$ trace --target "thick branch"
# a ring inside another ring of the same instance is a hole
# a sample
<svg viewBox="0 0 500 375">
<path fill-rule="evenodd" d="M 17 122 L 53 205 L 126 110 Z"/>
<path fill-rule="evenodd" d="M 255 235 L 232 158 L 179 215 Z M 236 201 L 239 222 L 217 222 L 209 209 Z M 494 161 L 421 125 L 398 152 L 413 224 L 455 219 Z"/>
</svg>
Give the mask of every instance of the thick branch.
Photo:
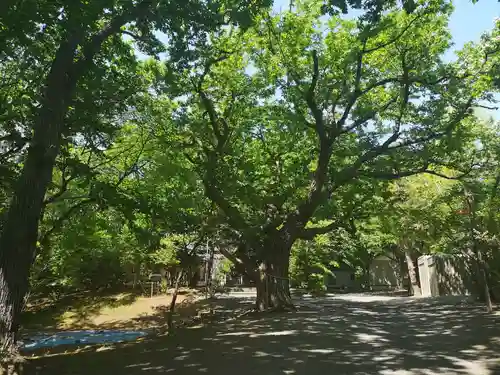
<svg viewBox="0 0 500 375">
<path fill-rule="evenodd" d="M 404 35 L 417 20 L 423 16 L 423 14 L 419 14 L 410 21 L 407 26 L 405 26 L 401 32 L 392 39 L 386 42 L 377 45 L 371 48 L 369 48 L 364 51 L 365 54 L 371 53 L 395 43 L 404 36 Z"/>
<path fill-rule="evenodd" d="M 122 31 L 121 28 L 129 22 L 140 20 L 148 14 L 153 8 L 157 2 L 157 0 L 144 0 L 132 9 L 116 16 L 99 32 L 92 37 L 89 42 L 83 46 L 83 56 L 76 64 L 72 76 L 74 80 L 78 80 L 81 75 L 92 61 L 95 55 L 96 55 L 107 38 Z"/>
<path fill-rule="evenodd" d="M 302 230 L 298 236 L 298 238 L 306 240 L 311 240 L 316 236 L 318 235 L 327 233 L 339 228 L 343 226 L 338 223 L 339 222 L 334 222 L 326 226 L 313 228 L 307 228 Z"/>
<path fill-rule="evenodd" d="M 217 187 L 213 178 L 208 176 L 209 172 L 208 171 L 203 180 L 203 184 L 205 188 L 208 198 L 217 204 L 217 205 L 231 221 L 231 225 L 236 229 L 243 230 L 248 228 L 248 225 L 238 210 L 225 198 L 221 192 Z"/>
<path fill-rule="evenodd" d="M 221 119 L 217 113 L 215 106 L 211 99 L 207 95 L 203 89 L 203 84 L 206 77 L 210 72 L 211 66 L 228 58 L 230 54 L 228 53 L 223 53 L 220 57 L 213 59 L 207 61 L 204 66 L 204 69 L 197 84 L 195 84 L 195 88 L 208 115 L 212 129 L 216 138 L 216 143 L 215 147 L 220 153 L 227 142 L 229 135 L 229 128 L 225 119 Z M 220 124 L 225 128 L 221 132 Z"/>
<path fill-rule="evenodd" d="M 355 120 L 351 125 L 347 127 L 342 130 L 342 133 L 347 133 L 363 125 L 369 121 L 373 119 L 374 119 L 377 114 L 382 113 L 386 110 L 393 104 L 397 101 L 397 97 L 393 97 L 393 98 L 388 101 L 388 102 L 378 109 L 373 111 L 372 111 L 363 117 L 361 117 Z"/>
<path fill-rule="evenodd" d="M 229 260 L 233 263 L 235 267 L 238 271 L 247 275 L 252 279 L 257 280 L 257 273 L 250 270 L 256 269 L 255 268 L 249 258 L 246 257 L 242 254 L 241 256 L 237 256 L 229 251 L 223 248 L 224 247 L 219 247 L 219 251 Z"/>
<path fill-rule="evenodd" d="M 319 77 L 319 63 L 316 49 L 312 52 L 313 66 L 313 71 L 312 80 L 308 90 L 305 96 L 306 102 L 315 120 L 315 125 L 314 127 L 320 139 L 326 139 L 325 127 L 323 117 L 322 111 L 318 106 L 316 102 L 315 96 L 315 92 L 317 85 Z"/>
<path fill-rule="evenodd" d="M 95 201 L 95 198 L 89 198 L 79 202 L 70 208 L 56 220 L 52 227 L 41 236 L 39 241 L 42 247 L 47 246 L 50 236 L 55 232 L 60 229 L 66 220 L 77 210 L 81 208 L 85 205 Z"/>
</svg>

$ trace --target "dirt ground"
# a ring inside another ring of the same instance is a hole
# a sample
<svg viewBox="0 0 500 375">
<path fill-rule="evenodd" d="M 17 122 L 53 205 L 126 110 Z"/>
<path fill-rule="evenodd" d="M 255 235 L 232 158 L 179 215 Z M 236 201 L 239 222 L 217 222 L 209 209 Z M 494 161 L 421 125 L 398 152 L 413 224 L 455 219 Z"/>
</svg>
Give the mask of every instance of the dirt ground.
<svg viewBox="0 0 500 375">
<path fill-rule="evenodd" d="M 34 332 L 41 332 L 59 330 L 99 329 L 155 329 L 164 324 L 164 317 L 171 301 L 171 295 L 162 294 L 151 297 L 128 292 L 110 293 L 98 293 L 85 292 L 66 296 L 55 302 L 47 301 L 37 301 L 29 306 L 23 318 L 22 331 L 25 335 Z M 198 296 L 194 291 L 185 290 L 182 294 L 178 294 L 176 306 L 180 313 L 189 313 L 188 305 L 197 300 Z"/>
<path fill-rule="evenodd" d="M 170 373 L 188 375 L 214 374 L 223 375 L 291 374 L 302 375 L 330 374 L 345 375 L 500 375 L 500 315 L 485 313 L 483 306 L 454 300 L 437 300 L 343 295 L 343 296 L 315 298 L 301 297 L 296 300 L 298 312 L 249 315 L 196 328 L 179 329 L 174 336 L 153 336 L 143 341 L 105 347 L 91 347 L 79 352 L 41 357 L 29 360 L 27 373 L 39 375 L 81 375 L 94 374 L 150 375 Z M 233 308 L 245 301 L 232 298 Z"/>
<path fill-rule="evenodd" d="M 128 298 L 127 294 L 120 293 L 114 296 L 117 302 L 117 306 L 105 306 L 93 314 L 89 314 L 82 320 L 79 312 L 70 310 L 65 312 L 60 318 L 60 322 L 57 328 L 65 329 L 105 327 L 121 325 L 133 328 L 141 328 L 144 318 L 155 316 L 159 309 L 167 309 L 172 299 L 170 295 L 164 295 L 151 297 L 139 297 L 130 304 L 121 305 L 119 301 Z M 181 304 L 187 297 L 185 294 L 178 297 L 177 303 Z M 157 322 L 153 321 L 149 328 L 155 327 Z"/>
</svg>

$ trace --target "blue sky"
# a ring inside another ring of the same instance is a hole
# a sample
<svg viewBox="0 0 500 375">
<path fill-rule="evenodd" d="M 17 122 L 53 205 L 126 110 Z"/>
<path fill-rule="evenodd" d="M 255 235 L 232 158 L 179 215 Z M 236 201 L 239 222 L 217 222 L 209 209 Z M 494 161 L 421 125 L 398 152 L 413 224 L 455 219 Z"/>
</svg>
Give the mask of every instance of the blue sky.
<svg viewBox="0 0 500 375">
<path fill-rule="evenodd" d="M 477 41 L 484 32 L 492 29 L 494 18 L 500 16 L 500 4 L 499 0 L 480 0 L 474 5 L 471 0 L 454 0 L 455 9 L 451 17 L 449 24 L 455 45 L 454 48 L 459 50 L 467 41 Z M 289 6 L 289 0 L 274 0 L 274 10 L 287 10 Z M 450 54 L 449 57 L 452 58 L 454 54 Z"/>
<path fill-rule="evenodd" d="M 451 17 L 449 26 L 451 31 L 456 48 L 460 48 L 465 43 L 469 41 L 477 41 L 482 33 L 488 30 L 491 30 L 493 26 L 494 18 L 500 16 L 500 2 L 497 0 L 479 0 L 479 3 L 474 4 L 469 0 L 459 0 L 455 2 L 455 10 Z"/>
<path fill-rule="evenodd" d="M 471 0 L 454 0 L 454 5 L 455 9 L 450 19 L 449 25 L 453 40 L 454 45 L 445 56 L 445 60 L 455 60 L 454 50 L 458 50 L 462 48 L 464 44 L 470 41 L 478 41 L 483 33 L 492 29 L 494 24 L 494 19 L 500 16 L 500 0 L 480 0 L 474 5 Z M 289 9 L 289 0 L 274 0 L 274 8 L 276 11 Z M 495 119 L 500 119 L 500 110 L 493 111 L 483 110 L 484 114 L 488 116 L 492 115 Z M 496 99 L 500 101 L 500 95 L 496 95 Z"/>
<path fill-rule="evenodd" d="M 474 5 L 471 0 L 454 0 L 454 5 L 455 9 L 450 19 L 449 25 L 453 39 L 454 45 L 450 51 L 445 56 L 445 60 L 454 60 L 455 56 L 453 51 L 461 49 L 464 44 L 470 41 L 478 41 L 482 33 L 492 29 L 494 24 L 494 19 L 500 16 L 500 0 L 480 0 Z M 277 11 L 289 9 L 289 0 L 274 0 L 274 9 Z M 489 115 L 494 115 L 492 116 L 500 120 L 500 110 L 494 111 L 484 111 Z M 160 34 L 160 40 L 166 41 Z M 496 95 L 497 98 L 500 102 L 500 95 Z M 139 57 L 145 56 L 138 52 Z"/>
</svg>

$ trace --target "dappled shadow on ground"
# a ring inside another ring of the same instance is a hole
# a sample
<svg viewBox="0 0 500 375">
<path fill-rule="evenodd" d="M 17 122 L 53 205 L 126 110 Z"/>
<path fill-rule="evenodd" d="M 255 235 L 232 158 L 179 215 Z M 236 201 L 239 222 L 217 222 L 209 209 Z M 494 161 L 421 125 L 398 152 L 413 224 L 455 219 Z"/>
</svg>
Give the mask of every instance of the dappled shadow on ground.
<svg viewBox="0 0 500 375">
<path fill-rule="evenodd" d="M 112 294 L 108 291 L 84 291 L 66 295 L 54 301 L 47 298 L 38 300 L 34 303 L 23 313 L 21 324 L 27 332 L 35 332 L 39 330 L 53 330 L 58 328 L 63 322 L 65 313 L 71 313 L 72 319 L 78 323 L 72 328 L 80 328 L 89 322 L 90 317 L 94 316 L 99 313 L 102 309 L 107 307 L 114 308 L 129 305 L 135 302 L 141 295 L 133 292 L 127 292 L 117 296 L 116 292 Z"/>
<path fill-rule="evenodd" d="M 457 303 L 453 300 L 440 301 L 420 299 L 372 297 L 376 300 L 346 296 L 341 298 L 301 299 L 298 312 L 278 314 L 250 315 L 198 329 L 179 329 L 173 337 L 158 336 L 141 342 L 106 348 L 91 348 L 72 355 L 60 355 L 29 360 L 29 374 L 77 375 L 82 374 L 158 374 L 162 373 L 238 375 L 257 374 L 344 374 L 417 375 L 450 374 L 492 375 L 500 373 L 499 360 L 500 338 L 499 317 L 485 314 L 481 306 Z"/>
<path fill-rule="evenodd" d="M 234 318 L 252 311 L 253 303 L 253 298 L 243 298 L 235 299 L 231 298 L 203 299 L 198 299 L 192 294 L 176 306 L 173 321 L 175 330 L 188 327 L 198 327 Z M 75 329 L 90 330 L 102 331 L 107 330 L 138 330 L 145 331 L 151 336 L 161 336 L 168 333 L 167 320 L 169 312 L 167 305 L 157 305 L 151 314 L 140 316 L 130 320 L 112 321 L 94 325 L 86 320 L 72 325 Z M 41 356 L 54 355 L 63 353 L 71 354 L 100 349 L 88 344 L 70 344 L 25 351 L 26 356 Z M 63 330 L 55 329 L 43 329 L 38 332 L 25 331 L 21 341 L 30 342 L 31 335 L 35 337 L 43 333 L 48 337 L 54 337 Z"/>
<path fill-rule="evenodd" d="M 128 289 L 120 293 L 107 291 L 99 292 L 82 292 L 70 294 L 56 301 L 48 299 L 39 299 L 36 304 L 32 304 L 22 315 L 22 337 L 28 337 L 34 334 L 51 332 L 61 330 L 71 330 L 94 329 L 100 330 L 119 329 L 162 329 L 165 325 L 171 298 L 170 295 L 162 294 L 149 298 Z M 210 302 L 199 301 L 202 296 L 195 290 L 186 289 L 180 292 L 177 299 L 176 312 L 174 320 L 182 321 L 193 315 L 197 314 L 201 308 L 209 308 Z"/>
</svg>

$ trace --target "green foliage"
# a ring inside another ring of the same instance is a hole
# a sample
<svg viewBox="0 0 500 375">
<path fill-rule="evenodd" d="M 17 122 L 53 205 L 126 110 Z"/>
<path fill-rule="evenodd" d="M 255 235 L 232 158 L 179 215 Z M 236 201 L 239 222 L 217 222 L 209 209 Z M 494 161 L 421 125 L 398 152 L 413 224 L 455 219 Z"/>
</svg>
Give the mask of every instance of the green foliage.
<svg viewBox="0 0 500 375">
<path fill-rule="evenodd" d="M 192 265 L 196 255 L 197 247 L 200 243 L 196 234 L 178 234 L 174 233 L 168 235 L 160 240 L 159 248 L 149 255 L 154 264 L 167 267 L 178 266 L 186 268 Z"/>
<path fill-rule="evenodd" d="M 64 233 L 59 233 L 54 236 L 51 243 L 50 249 L 45 249 L 37 258 L 33 274 L 33 286 L 42 288 L 49 283 L 55 287 L 78 288 L 87 288 L 119 285 L 130 280 L 131 276 L 131 269 L 134 261 L 144 256 L 140 252 L 141 248 L 131 229 L 117 211 L 113 210 L 99 211 L 96 206 L 91 205 L 82 211 L 64 226 Z"/>
<path fill-rule="evenodd" d="M 344 263 L 363 275 L 374 256 L 396 254 L 405 245 L 427 252 L 452 252 L 470 245 L 470 217 L 456 214 L 463 206 L 464 185 L 474 196 L 474 234 L 490 260 L 498 258 L 498 130 L 495 124 L 480 124 L 470 114 L 474 105 L 490 102 L 498 80 L 498 25 L 477 43 L 467 44 L 458 54 L 458 61 L 444 62 L 442 56 L 452 43 L 447 24 L 452 7 L 445 1 L 403 1 L 404 12 L 391 1 L 295 1 L 293 11 L 271 16 L 264 11 L 271 1 L 206 1 L 159 2 L 156 11 L 133 18 L 133 3 L 115 0 L 78 2 L 23 1 L 16 12 L 7 6 L 0 16 L 0 217 L 8 207 L 16 182 L 25 165 L 49 71 L 62 41 L 78 30 L 74 61 L 80 61 L 88 43 L 110 20 L 123 13 L 129 20 L 105 41 L 80 76 L 66 102 L 60 149 L 46 193 L 33 278 L 35 284 L 53 282 L 74 287 L 105 285 L 127 281 L 131 267 L 140 264 L 189 267 L 196 263 L 196 248 L 204 237 L 239 248 L 235 254 L 255 268 L 276 249 L 291 250 L 290 276 L 294 284 L 319 291 L 332 270 Z M 365 11 L 359 19 L 344 19 L 339 13 L 351 6 Z M 433 175 L 415 175 L 425 170 L 454 177 L 470 172 L 458 182 Z M 223 263 L 221 273 L 233 272 L 231 263 Z M 157 39 L 161 32 L 169 38 L 166 46 Z M 152 58 L 139 60 L 135 54 L 139 50 Z M 336 223 L 331 232 L 320 230 Z"/>
<path fill-rule="evenodd" d="M 223 275 L 227 275 L 231 273 L 232 272 L 234 268 L 234 264 L 230 261 L 228 259 L 224 258 L 220 263 L 218 268 L 217 270 Z"/>
<path fill-rule="evenodd" d="M 290 278 L 293 285 L 317 292 L 325 290 L 326 286 L 325 282 L 328 276 L 333 276 L 332 270 L 339 266 L 339 262 L 343 260 L 343 254 L 352 250 L 347 248 L 353 243 L 348 234 L 343 229 L 335 232 L 316 236 L 312 241 L 306 241 L 300 240 L 295 243 L 292 249 L 290 260 Z"/>
<path fill-rule="evenodd" d="M 179 261 L 177 255 L 178 248 L 174 239 L 170 237 L 166 237 L 168 238 L 163 238 L 160 242 L 160 248 L 152 253 L 150 257 L 153 263 L 158 265 L 170 267 L 168 266 L 175 266 L 179 264 Z"/>
</svg>

